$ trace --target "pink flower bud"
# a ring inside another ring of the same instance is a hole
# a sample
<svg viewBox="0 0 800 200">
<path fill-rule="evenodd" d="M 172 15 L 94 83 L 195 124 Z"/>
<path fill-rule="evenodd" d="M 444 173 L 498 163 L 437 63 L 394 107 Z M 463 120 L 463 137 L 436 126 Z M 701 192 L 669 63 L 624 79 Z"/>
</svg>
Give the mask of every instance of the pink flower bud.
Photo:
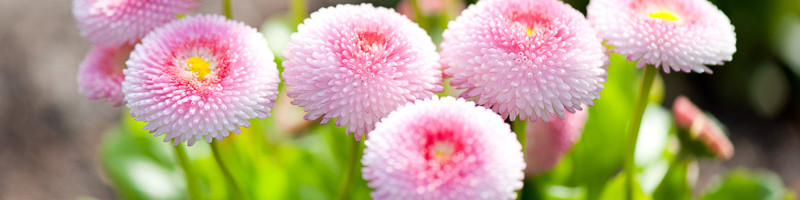
<svg viewBox="0 0 800 200">
<path fill-rule="evenodd" d="M 686 97 L 684 96 L 680 96 L 673 102 L 673 114 L 678 127 L 689 130 L 690 135 L 692 139 L 701 141 L 714 155 L 721 159 L 726 160 L 733 156 L 734 152 L 734 148 L 729 140 L 720 127 L 707 116 Z"/>
</svg>

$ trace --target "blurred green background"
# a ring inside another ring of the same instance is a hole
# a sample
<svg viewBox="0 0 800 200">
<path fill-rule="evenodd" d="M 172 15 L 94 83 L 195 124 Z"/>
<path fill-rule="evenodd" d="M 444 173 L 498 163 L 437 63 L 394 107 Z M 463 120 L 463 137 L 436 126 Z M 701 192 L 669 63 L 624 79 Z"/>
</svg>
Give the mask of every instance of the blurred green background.
<svg viewBox="0 0 800 200">
<path fill-rule="evenodd" d="M 800 81 L 800 0 L 733 1 L 711 0 L 727 15 L 736 28 L 737 50 L 732 61 L 722 66 L 712 66 L 713 75 L 677 73 L 661 74 L 663 93 L 648 110 L 643 128 L 655 134 L 642 134 L 644 141 L 653 141 L 655 156 L 640 163 L 642 189 L 648 194 L 666 193 L 679 195 L 680 187 L 695 187 L 693 196 L 711 199 L 756 199 L 783 198 L 783 190 L 800 192 Z M 171 146 L 139 129 L 143 125 L 130 119 L 123 108 L 113 108 L 110 103 L 86 100 L 77 93 L 76 76 L 78 65 L 90 47 L 79 35 L 70 11 L 71 1 L 17 1 L 5 0 L 0 3 L 0 102 L 0 199 L 68 199 L 87 197 L 102 199 L 125 198 L 186 198 L 184 174 L 177 165 Z M 254 126 L 240 135 L 232 136 L 223 142 L 223 151 L 240 185 L 248 185 L 247 195 L 258 198 L 283 199 L 318 199 L 335 197 L 343 170 L 350 137 L 342 134 L 344 129 L 327 125 L 296 129 L 286 128 L 298 122 L 290 119 L 253 120 Z M 624 123 L 628 118 L 638 71 L 618 55 L 613 55 L 606 87 L 592 112 L 581 142 L 555 171 L 526 182 L 526 194 L 541 198 L 569 199 L 595 195 L 614 200 L 614 189 L 622 184 L 616 174 L 622 155 Z M 685 95 L 725 125 L 737 151 L 730 161 L 704 159 L 691 163 L 664 164 L 674 159 L 676 153 L 668 148 L 675 131 L 669 125 L 669 108 L 677 95 Z M 272 45 L 285 42 L 291 27 L 288 0 L 233 0 L 234 18 L 265 32 Z M 189 155 L 204 191 L 213 198 L 229 197 L 228 186 L 218 184 L 224 180 L 218 172 L 206 144 L 200 143 L 188 149 Z M 682 185 L 681 179 L 670 185 L 678 188 L 657 187 L 665 172 L 670 177 L 694 177 L 694 185 Z M 205 0 L 195 13 L 221 13 L 220 1 Z M 362 1 L 308 0 L 308 11 L 340 3 L 357 3 Z M 356 173 L 352 198 L 364 199 L 369 190 Z M 434 14 L 428 19 L 436 41 L 442 19 L 441 14 Z M 584 13 L 588 1 L 565 1 Z M 377 5 L 394 8 L 399 1 L 373 1 Z"/>
</svg>

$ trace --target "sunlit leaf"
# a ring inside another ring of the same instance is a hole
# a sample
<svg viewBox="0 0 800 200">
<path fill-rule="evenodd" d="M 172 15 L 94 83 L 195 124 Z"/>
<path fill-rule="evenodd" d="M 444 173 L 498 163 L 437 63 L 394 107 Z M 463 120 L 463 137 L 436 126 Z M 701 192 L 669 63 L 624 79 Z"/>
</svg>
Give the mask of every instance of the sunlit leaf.
<svg viewBox="0 0 800 200">
<path fill-rule="evenodd" d="M 626 191 L 626 182 L 624 173 L 620 173 L 620 174 L 609 181 L 602 193 L 601 200 L 614 200 L 625 199 L 627 194 Z M 633 200 L 634 199 L 639 200 L 648 200 L 652 199 L 643 193 L 638 182 L 634 182 L 633 192 L 634 196 Z"/>
<path fill-rule="evenodd" d="M 686 200 L 690 199 L 692 189 L 691 185 L 688 181 L 687 177 L 689 168 L 689 161 L 684 159 L 679 159 L 670 164 L 669 169 L 659 185 L 656 189 L 653 195 L 653 200 Z"/>
<path fill-rule="evenodd" d="M 740 199 L 767 200 L 779 200 L 784 198 L 784 191 L 785 189 L 779 176 L 772 172 L 766 171 L 750 171 L 742 169 L 731 171 L 731 172 L 719 182 L 714 184 L 701 199 L 704 200 L 717 200 Z"/>
<path fill-rule="evenodd" d="M 608 68 L 608 79 L 599 99 L 595 101 L 595 105 L 589 108 L 589 117 L 580 140 L 569 155 L 575 160 L 572 174 L 571 185 L 581 185 L 587 187 L 588 199 L 596 199 L 604 187 L 608 179 L 621 167 L 626 143 L 626 129 L 633 107 L 634 92 L 636 83 L 637 69 L 634 63 L 626 61 L 623 55 L 611 54 L 611 64 Z"/>
<path fill-rule="evenodd" d="M 101 146 L 101 162 L 105 172 L 118 192 L 119 197 L 123 199 L 185 199 L 186 190 L 182 172 L 175 161 L 173 153 L 167 144 L 162 142 L 163 136 L 156 138 L 143 129 L 144 123 L 135 121 L 126 114 L 121 124 L 110 130 L 106 135 Z"/>
</svg>

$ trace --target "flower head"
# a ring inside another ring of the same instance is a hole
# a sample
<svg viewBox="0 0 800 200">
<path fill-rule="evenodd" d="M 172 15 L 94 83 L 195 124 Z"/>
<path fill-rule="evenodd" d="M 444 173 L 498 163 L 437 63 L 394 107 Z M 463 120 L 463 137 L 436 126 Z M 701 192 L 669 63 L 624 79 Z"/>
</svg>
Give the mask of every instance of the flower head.
<svg viewBox="0 0 800 200">
<path fill-rule="evenodd" d="M 592 0 L 587 8 L 588 18 L 601 35 L 607 42 L 606 44 L 614 47 L 613 51 L 626 55 L 628 60 L 637 61 L 640 68 L 647 64 L 662 68 L 668 74 L 671 70 L 687 72 L 712 72 L 706 65 L 720 65 L 724 61 L 730 61 L 736 49 L 735 45 L 736 41 L 734 29 L 726 15 L 706 0 Z"/>
<path fill-rule="evenodd" d="M 179 14 L 186 14 L 191 10 L 198 6 L 197 0 L 73 0 L 73 14 L 77 22 L 82 35 L 95 45 L 112 46 L 116 46 L 126 44 L 134 44 L 152 30 L 177 18 Z"/>
<path fill-rule="evenodd" d="M 120 47 L 114 47 L 94 46 L 87 55 L 83 62 L 81 63 L 78 75 L 79 90 L 86 98 L 93 99 L 104 99 L 108 101 L 113 102 L 114 106 L 118 106 L 124 103 L 121 85 L 125 75 L 122 72 L 125 67 L 124 63 L 133 49 L 132 45 L 125 45 Z"/>
<path fill-rule="evenodd" d="M 288 96 L 295 99 L 291 102 L 303 108 L 309 113 L 304 117 L 310 121 L 322 117 L 324 123 L 336 117 L 336 126 L 347 125 L 347 133 L 354 132 L 356 140 L 360 140 L 364 134 L 373 129 L 375 123 L 397 107 L 413 100 L 430 97 L 443 90 L 441 74 L 438 55 L 430 38 L 422 29 L 407 18 L 389 9 L 363 4 L 361 5 L 341 5 L 321 9 L 313 14 L 298 27 L 298 32 L 292 35 L 292 39 L 283 55 L 287 59 L 283 63 L 284 71 L 282 75 L 290 89 L 287 90 Z"/>
<path fill-rule="evenodd" d="M 567 153 L 571 150 L 573 146 L 580 138 L 584 126 L 588 118 L 588 111 L 584 110 L 573 113 L 567 113 L 564 119 L 554 119 L 549 122 L 537 121 L 528 121 L 526 131 L 526 160 L 527 164 L 526 173 L 534 175 L 548 171 L 555 167 Z"/>
<path fill-rule="evenodd" d="M 174 144 L 187 140 L 190 145 L 204 137 L 207 142 L 211 142 L 212 138 L 220 140 L 230 132 L 240 133 L 240 126 L 249 127 L 248 119 L 268 117 L 276 99 L 278 85 L 280 81 L 274 58 L 265 39 L 254 29 L 240 22 L 230 21 L 219 15 L 199 15 L 189 17 L 173 22 L 155 30 L 144 38 L 141 44 L 137 45 L 126 63 L 128 68 L 123 71 L 126 76 L 122 84 L 123 90 L 130 112 L 137 120 L 148 122 L 144 129 L 150 129 L 156 136 L 167 133 L 165 141 L 175 138 Z"/>
<path fill-rule="evenodd" d="M 486 106 L 512 120 L 518 117 L 523 120 L 541 118 L 546 121 L 556 116 L 563 118 L 566 111 L 573 113 L 581 108 L 581 104 L 593 105 L 592 99 L 597 99 L 606 79 L 606 71 L 604 66 L 608 59 L 600 39 L 582 14 L 565 3 L 554 0 L 485 0 L 467 8 L 455 21 L 450 23 L 443 34 L 444 40 L 441 45 L 442 63 L 446 66 L 445 75 L 452 78 L 450 84 L 466 91 L 460 95 L 465 98 L 477 97 L 478 104 Z"/>
<path fill-rule="evenodd" d="M 435 97 L 406 104 L 384 118 L 369 135 L 362 160 L 364 167 L 362 171 L 363 177 L 374 190 L 371 196 L 375 199 L 513 199 L 517 196 L 514 191 L 521 188 L 525 164 L 522 157 L 521 146 L 507 124 L 496 113 L 467 101 L 450 97 L 439 98 Z"/>
<path fill-rule="evenodd" d="M 690 139 L 700 141 L 710 153 L 719 158 L 726 160 L 733 156 L 734 152 L 734 148 L 730 141 L 719 126 L 707 116 L 685 96 L 680 96 L 673 102 L 673 114 L 678 127 L 689 130 Z"/>
</svg>

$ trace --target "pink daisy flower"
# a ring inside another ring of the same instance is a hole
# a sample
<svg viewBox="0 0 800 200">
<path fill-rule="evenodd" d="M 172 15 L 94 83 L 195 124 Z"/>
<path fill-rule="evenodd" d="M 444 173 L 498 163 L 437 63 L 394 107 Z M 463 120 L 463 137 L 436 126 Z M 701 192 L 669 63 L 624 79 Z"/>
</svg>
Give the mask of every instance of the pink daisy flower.
<svg viewBox="0 0 800 200">
<path fill-rule="evenodd" d="M 639 68 L 649 64 L 662 68 L 668 74 L 671 70 L 687 72 L 691 71 L 713 73 L 706 65 L 720 65 L 725 61 L 730 61 L 736 49 L 736 40 L 734 29 L 726 15 L 709 2 L 705 0 L 592 0 L 587 9 L 588 17 L 594 26 L 605 40 L 607 45 L 614 47 L 612 51 L 627 55 L 627 59 L 631 61 L 638 61 Z"/>
<path fill-rule="evenodd" d="M 527 164 L 526 173 L 533 175 L 544 173 L 554 168 L 571 149 L 580 138 L 584 126 L 588 118 L 588 111 L 584 110 L 573 113 L 567 113 L 564 119 L 554 119 L 547 123 L 542 121 L 528 122 L 526 130 L 526 160 Z"/>
<path fill-rule="evenodd" d="M 724 160 L 730 159 L 734 153 L 734 147 L 721 128 L 715 123 L 686 97 L 684 96 L 680 96 L 673 102 L 673 114 L 678 127 L 689 130 L 690 138 L 691 139 L 699 141 L 715 156 Z"/>
<path fill-rule="evenodd" d="M 313 120 L 322 117 L 322 124 L 335 117 L 337 126 L 347 125 L 347 133 L 355 132 L 355 140 L 360 140 L 364 134 L 373 129 L 375 123 L 397 107 L 413 100 L 435 96 L 434 92 L 442 92 L 442 74 L 440 70 L 439 57 L 429 36 L 419 26 L 403 16 L 390 9 L 377 7 L 367 4 L 359 5 L 341 5 L 321 9 L 314 13 L 299 26 L 283 54 L 286 59 L 283 63 L 284 71 L 282 76 L 290 87 L 287 91 L 289 97 L 293 98 L 292 104 L 302 107 L 308 112 L 304 119 Z"/>
<path fill-rule="evenodd" d="M 499 115 L 472 102 L 450 97 L 419 100 L 398 108 L 381 121 L 369 135 L 362 160 L 362 176 L 374 190 L 370 196 L 375 199 L 516 199 L 515 190 L 522 188 L 523 171 L 525 167 L 520 144 L 508 126 Z"/>
<path fill-rule="evenodd" d="M 94 46 L 87 55 L 83 62 L 81 63 L 78 75 L 79 90 L 86 98 L 93 99 L 104 99 L 108 101 L 113 102 L 114 106 L 118 106 L 124 103 L 121 83 L 124 78 L 123 70 L 125 67 L 125 62 L 133 49 L 132 45 L 124 45 L 117 48 L 113 48 L 101 46 Z"/>
<path fill-rule="evenodd" d="M 82 36 L 86 37 L 90 42 L 96 45 L 111 46 L 116 46 L 126 44 L 134 44 L 152 30 L 177 18 L 179 14 L 186 14 L 191 10 L 199 6 L 196 0 L 73 0 L 73 14 L 76 20 Z"/>
<path fill-rule="evenodd" d="M 444 40 L 441 46 L 442 63 L 446 66 L 445 75 L 453 78 L 449 83 L 459 89 L 466 89 L 460 96 L 466 98 L 477 97 L 476 103 L 488 107 L 513 121 L 519 116 L 520 120 L 542 118 L 545 122 L 555 117 L 564 118 L 566 111 L 573 113 L 577 110 L 581 110 L 581 104 L 593 105 L 592 99 L 597 99 L 606 79 L 605 65 L 608 59 L 600 39 L 582 14 L 565 3 L 554 0 L 485 0 L 467 8 L 455 21 L 451 22 L 443 34 Z"/>
<path fill-rule="evenodd" d="M 230 132 L 240 133 L 240 126 L 249 127 L 248 119 L 268 117 L 276 99 L 278 85 L 280 81 L 274 58 L 264 37 L 254 29 L 240 22 L 231 21 L 217 15 L 198 15 L 184 18 L 161 27 L 148 34 L 135 49 L 126 63 L 129 68 L 123 71 L 126 76 L 122 84 L 123 90 L 131 115 L 140 121 L 149 122 L 144 128 L 154 132 L 156 136 L 166 133 L 165 141 L 175 138 L 174 144 L 185 141 L 190 145 L 204 137 L 207 142 L 211 142 L 213 137 L 220 140 Z"/>
</svg>

